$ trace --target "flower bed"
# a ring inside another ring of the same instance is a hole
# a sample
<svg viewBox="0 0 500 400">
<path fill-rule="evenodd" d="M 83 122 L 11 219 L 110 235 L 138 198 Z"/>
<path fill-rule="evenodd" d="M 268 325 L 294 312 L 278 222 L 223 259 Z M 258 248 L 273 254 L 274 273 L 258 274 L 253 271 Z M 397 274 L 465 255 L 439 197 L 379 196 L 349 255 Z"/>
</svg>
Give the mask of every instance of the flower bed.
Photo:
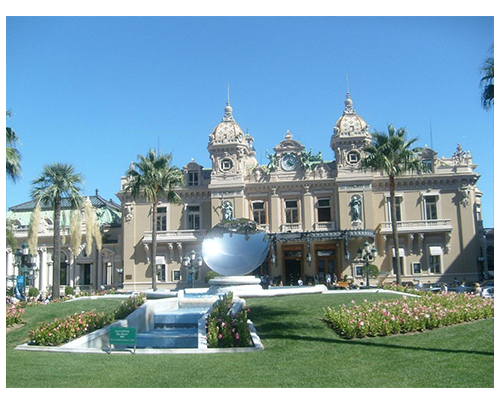
<svg viewBox="0 0 500 400">
<path fill-rule="evenodd" d="M 340 336 L 347 338 L 360 338 L 368 336 L 384 336 L 394 334 L 422 331 L 481 319 L 492 318 L 494 314 L 494 300 L 486 299 L 463 293 L 445 293 L 419 297 L 405 297 L 395 300 L 384 300 L 370 303 L 365 300 L 359 306 L 352 299 L 352 306 L 348 307 L 344 304 L 336 309 L 329 308 L 324 309 L 324 321 L 330 325 Z"/>
<path fill-rule="evenodd" d="M 13 326 L 14 324 L 18 324 L 22 322 L 22 318 L 24 314 L 24 309 L 18 305 L 7 305 L 6 308 L 6 327 Z"/>
<path fill-rule="evenodd" d="M 57 346 L 101 328 L 113 322 L 113 315 L 109 313 L 99 312 L 93 311 L 87 312 L 75 313 L 74 315 L 59 319 L 56 318 L 52 323 L 43 322 L 33 330 L 29 332 L 30 344 L 46 346 Z"/>
<path fill-rule="evenodd" d="M 231 312 L 232 301 L 233 295 L 230 293 L 225 295 L 215 303 L 210 314 L 207 318 L 207 322 L 206 326 L 207 332 L 207 344 L 209 348 L 245 347 L 252 347 L 252 342 L 248 324 L 248 315 L 249 309 L 245 310 L 241 310 L 233 316 Z"/>
<path fill-rule="evenodd" d="M 145 303 L 146 297 L 145 293 L 139 293 L 139 294 L 131 296 L 121 302 L 121 303 L 114 312 L 115 319 L 122 319 L 126 317 L 137 309 Z"/>
<path fill-rule="evenodd" d="M 56 319 L 50 323 L 43 322 L 34 329 L 29 332 L 30 344 L 34 345 L 51 346 L 57 346 L 99 329 L 114 322 L 117 319 L 123 319 L 138 308 L 146 301 L 146 295 L 142 293 L 136 296 L 132 296 L 122 302 L 115 311 L 106 313 L 94 311 L 77 313 L 73 315 L 60 319 Z"/>
</svg>

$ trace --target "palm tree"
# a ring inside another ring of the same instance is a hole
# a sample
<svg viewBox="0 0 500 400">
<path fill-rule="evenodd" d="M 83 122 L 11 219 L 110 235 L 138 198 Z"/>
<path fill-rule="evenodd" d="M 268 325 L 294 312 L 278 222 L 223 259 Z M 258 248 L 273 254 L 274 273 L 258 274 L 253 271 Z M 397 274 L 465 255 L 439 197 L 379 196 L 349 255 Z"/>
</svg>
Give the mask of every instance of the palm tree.
<svg viewBox="0 0 500 400">
<path fill-rule="evenodd" d="M 173 190 L 184 182 L 183 176 L 181 171 L 178 167 L 170 166 L 172 158 L 171 153 L 163 154 L 150 149 L 146 156 L 138 155 L 138 162 L 134 162 L 129 170 L 126 171 L 126 176 L 129 180 L 124 189 L 125 192 L 129 192 L 134 198 L 143 195 L 146 200 L 152 204 L 152 240 L 151 253 L 152 287 L 155 292 L 157 290 L 156 277 L 157 273 L 156 262 L 157 232 L 157 209 L 160 198 L 164 198 L 168 202 L 178 204 L 182 203 L 180 196 Z"/>
<path fill-rule="evenodd" d="M 481 73 L 483 76 L 480 82 L 483 88 L 481 98 L 481 102 L 484 109 L 489 110 L 493 106 L 494 102 L 494 58 L 493 56 L 486 59 L 483 64 L 481 68 Z M 492 45 L 491 49 L 492 55 L 494 50 L 494 49 Z"/>
<path fill-rule="evenodd" d="M 58 163 L 54 163 L 51 165 L 45 165 L 41 175 L 36 179 L 32 181 L 33 187 L 31 193 L 32 199 L 43 204 L 49 204 L 53 206 L 54 214 L 54 242 L 53 275 L 52 298 L 59 298 L 60 294 L 60 272 L 61 250 L 61 237 L 60 232 L 61 210 L 62 197 L 67 198 L 72 208 L 76 208 L 81 204 L 82 198 L 79 185 L 83 182 L 81 174 L 75 173 L 73 165 Z"/>
<path fill-rule="evenodd" d="M 401 285 L 401 266 L 398 254 L 399 250 L 399 244 L 396 212 L 395 189 L 395 178 L 409 172 L 414 172 L 421 173 L 424 169 L 419 153 L 423 150 L 420 148 L 410 148 L 419 138 L 406 139 L 406 128 L 400 128 L 396 130 L 392 125 L 388 125 L 388 134 L 375 131 L 372 135 L 373 139 L 372 143 L 362 148 L 366 155 L 362 162 L 363 168 L 367 168 L 387 174 L 389 180 L 390 202 L 390 208 L 396 263 L 396 273 L 397 283 Z"/>
<path fill-rule="evenodd" d="M 16 145 L 19 141 L 19 139 L 15 132 L 10 128 L 6 126 L 6 173 L 9 178 L 14 182 L 15 182 L 20 178 L 21 174 L 21 164 L 20 166 L 21 155 L 19 151 L 16 147 Z M 6 116 L 9 117 L 12 115 L 10 110 L 6 110 Z"/>
<path fill-rule="evenodd" d="M 16 145 L 19 141 L 19 139 L 15 133 L 10 127 L 6 127 L 6 174 L 14 183 L 21 177 L 21 168 L 20 163 L 21 157 L 20 152 L 16 149 Z M 7 246 L 11 248 L 14 251 L 17 247 L 17 241 L 14 234 L 13 227 L 13 221 L 6 221 L 6 238 Z M 9 117 L 12 115 L 10 110 L 6 110 L 6 116 Z"/>
</svg>

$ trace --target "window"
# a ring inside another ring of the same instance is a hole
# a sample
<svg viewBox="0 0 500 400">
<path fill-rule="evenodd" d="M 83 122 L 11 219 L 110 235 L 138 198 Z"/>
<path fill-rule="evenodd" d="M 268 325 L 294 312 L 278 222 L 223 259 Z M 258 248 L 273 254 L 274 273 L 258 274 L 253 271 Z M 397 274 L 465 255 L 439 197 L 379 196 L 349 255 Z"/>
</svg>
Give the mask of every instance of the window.
<svg viewBox="0 0 500 400">
<path fill-rule="evenodd" d="M 260 201 L 253 201 L 252 203 L 253 219 L 257 224 L 262 225 L 267 223 L 266 212 L 266 203 L 263 201 L 258 200 Z"/>
<path fill-rule="evenodd" d="M 396 221 L 402 221 L 402 213 L 401 209 L 402 197 L 396 195 L 395 199 L 396 217 Z M 391 204 L 390 197 L 387 198 L 388 202 L 388 209 L 389 221 L 393 222 L 392 221 L 391 208 Z"/>
<path fill-rule="evenodd" d="M 221 161 L 221 170 L 224 172 L 230 171 L 233 167 L 233 163 L 231 159 L 227 158 L 226 158 L 222 160 Z"/>
<path fill-rule="evenodd" d="M 413 274 L 421 274 L 421 263 L 419 262 L 415 262 L 413 263 L 412 264 L 412 270 Z"/>
<path fill-rule="evenodd" d="M 347 153 L 347 163 L 352 165 L 357 164 L 360 160 L 360 156 L 359 152 L 355 150 L 352 150 Z"/>
<path fill-rule="evenodd" d="M 189 171 L 188 174 L 188 186 L 198 186 L 199 184 L 199 175 L 197 171 Z"/>
<path fill-rule="evenodd" d="M 197 230 L 200 229 L 200 206 L 189 206 L 187 207 L 188 219 L 188 225 L 187 229 L 193 230 Z"/>
<path fill-rule="evenodd" d="M 174 281 L 180 281 L 181 279 L 181 271 L 179 270 L 175 270 L 171 271 L 171 280 Z"/>
<path fill-rule="evenodd" d="M 165 207 L 158 207 L 157 212 L 157 230 L 160 231 L 166 231 L 167 229 L 167 208 Z"/>
<path fill-rule="evenodd" d="M 404 248 L 400 247 L 398 253 L 400 262 L 401 274 L 402 275 L 404 275 L 405 267 L 404 269 L 404 264 L 405 252 Z M 396 259 L 395 250 L 396 249 L 392 248 L 392 258 L 393 274 L 396 275 Z"/>
<path fill-rule="evenodd" d="M 166 257 L 163 255 L 156 255 L 155 263 L 157 268 L 157 277 L 159 281 L 164 282 L 166 281 L 166 276 L 167 266 Z"/>
<path fill-rule="evenodd" d="M 319 198 L 317 203 L 318 213 L 318 222 L 330 222 L 331 220 L 330 198 Z"/>
<path fill-rule="evenodd" d="M 429 246 L 428 251 L 429 249 L 429 272 L 433 274 L 440 274 L 441 272 L 441 262 L 442 248 L 439 246 Z"/>
<path fill-rule="evenodd" d="M 294 199 L 289 199 L 291 200 L 285 200 L 285 222 L 288 223 L 297 223 L 299 222 L 298 213 L 298 200 Z"/>
<path fill-rule="evenodd" d="M 437 214 L 437 206 L 438 196 L 425 196 L 424 199 L 425 213 L 424 218 L 425 216 L 425 220 L 434 220 L 438 219 Z"/>
<path fill-rule="evenodd" d="M 436 256 L 430 255 L 429 258 L 429 272 L 435 274 L 440 274 L 441 272 L 441 258 L 440 256 Z"/>
<path fill-rule="evenodd" d="M 433 173 L 433 160 L 431 159 L 422 159 L 423 168 L 423 172 L 426 173 Z"/>
</svg>

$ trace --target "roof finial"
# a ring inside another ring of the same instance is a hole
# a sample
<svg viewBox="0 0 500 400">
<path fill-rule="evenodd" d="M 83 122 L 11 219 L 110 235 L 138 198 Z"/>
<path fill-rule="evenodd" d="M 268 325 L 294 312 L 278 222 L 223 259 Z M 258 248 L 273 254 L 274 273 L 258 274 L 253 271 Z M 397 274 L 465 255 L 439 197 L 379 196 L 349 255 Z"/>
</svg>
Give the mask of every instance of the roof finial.
<svg viewBox="0 0 500 400">
<path fill-rule="evenodd" d="M 344 114 L 349 113 L 355 113 L 355 111 L 353 109 L 353 103 L 350 96 L 349 90 L 348 75 L 346 75 L 346 94 L 345 107 Z"/>
<path fill-rule="evenodd" d="M 232 114 L 232 107 L 230 106 L 229 89 L 229 83 L 227 83 L 227 101 L 225 109 L 225 115 L 223 119 L 224 122 L 233 121 L 234 121 Z"/>
</svg>

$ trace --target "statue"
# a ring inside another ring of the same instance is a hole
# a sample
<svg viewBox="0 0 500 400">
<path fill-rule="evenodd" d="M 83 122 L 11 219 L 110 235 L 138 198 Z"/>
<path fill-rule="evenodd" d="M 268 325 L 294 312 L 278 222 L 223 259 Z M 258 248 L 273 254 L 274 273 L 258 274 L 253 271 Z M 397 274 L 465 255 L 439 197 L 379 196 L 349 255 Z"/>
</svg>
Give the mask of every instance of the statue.
<svg viewBox="0 0 500 400">
<path fill-rule="evenodd" d="M 361 213 L 361 203 L 362 201 L 360 196 L 358 195 L 353 195 L 349 204 L 351 207 L 351 215 L 352 221 L 360 221 Z"/>
<path fill-rule="evenodd" d="M 269 154 L 269 153 L 266 149 L 266 158 L 270 159 L 269 160 L 267 167 L 270 172 L 275 172 L 278 166 L 278 162 L 276 154 Z"/>
<path fill-rule="evenodd" d="M 228 201 L 224 201 L 223 205 L 222 206 L 222 210 L 223 220 L 229 220 L 233 219 L 233 209 L 232 204 Z"/>
</svg>

